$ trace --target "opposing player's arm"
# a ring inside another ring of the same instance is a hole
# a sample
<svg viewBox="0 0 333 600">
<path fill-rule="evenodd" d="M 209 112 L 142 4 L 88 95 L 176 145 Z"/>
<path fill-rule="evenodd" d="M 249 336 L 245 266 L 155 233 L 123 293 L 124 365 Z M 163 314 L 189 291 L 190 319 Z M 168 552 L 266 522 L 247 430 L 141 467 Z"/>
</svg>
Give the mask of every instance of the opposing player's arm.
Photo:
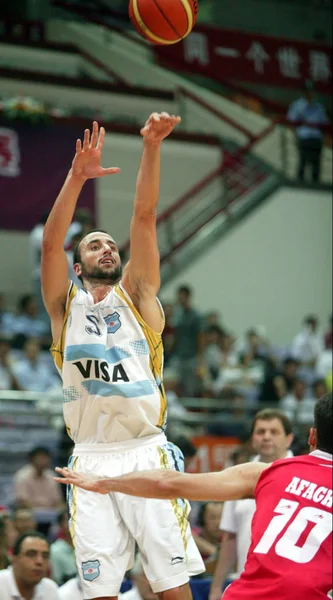
<svg viewBox="0 0 333 600">
<path fill-rule="evenodd" d="M 98 123 L 94 121 L 92 133 L 86 128 L 84 135 L 83 143 L 78 139 L 76 143 L 76 153 L 70 171 L 51 211 L 43 231 L 41 273 L 43 299 L 52 322 L 53 330 L 57 330 L 57 324 L 63 317 L 68 288 L 68 265 L 64 247 L 65 238 L 73 216 L 80 193 L 84 184 L 87 179 L 99 177 L 120 172 L 118 168 L 103 169 L 100 164 L 101 156 L 105 134 L 104 127 L 99 130 Z"/>
<path fill-rule="evenodd" d="M 56 468 L 57 472 L 64 477 L 57 477 L 56 481 L 66 484 L 72 484 L 87 490 L 102 493 L 118 492 L 130 495 L 149 498 L 172 499 L 179 497 L 184 497 L 190 500 L 205 501 L 205 500 L 220 501 L 234 500 L 253 497 L 256 485 L 261 474 L 269 465 L 257 462 L 259 463 L 248 463 L 229 468 L 221 472 L 198 474 L 181 473 L 173 470 L 156 470 L 131 473 L 113 478 L 102 478 L 76 473 L 66 468 Z"/>
<path fill-rule="evenodd" d="M 157 208 L 159 198 L 160 180 L 161 145 L 163 139 L 169 135 L 173 129 L 180 121 L 179 117 L 171 116 L 166 113 L 153 113 L 140 131 L 143 138 L 143 151 L 137 181 L 133 215 L 130 230 L 130 258 L 129 267 L 123 278 L 123 285 L 137 305 L 143 317 L 147 320 L 145 314 L 140 310 L 143 302 L 150 298 L 155 299 L 160 287 L 160 258 L 158 249 L 156 228 Z M 161 318 L 158 310 L 157 320 Z"/>
</svg>

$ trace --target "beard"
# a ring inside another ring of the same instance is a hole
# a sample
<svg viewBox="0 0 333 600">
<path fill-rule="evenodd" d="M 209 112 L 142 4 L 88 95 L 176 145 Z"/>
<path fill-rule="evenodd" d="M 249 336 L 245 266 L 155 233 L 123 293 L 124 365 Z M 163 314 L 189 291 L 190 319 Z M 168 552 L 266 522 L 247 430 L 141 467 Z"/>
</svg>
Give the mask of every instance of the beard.
<svg viewBox="0 0 333 600">
<path fill-rule="evenodd" d="M 81 264 L 82 271 L 81 278 L 86 280 L 90 282 L 94 281 L 94 282 L 98 281 L 103 282 L 110 284 L 114 284 L 120 281 L 122 276 L 122 272 L 123 270 L 121 265 L 115 267 L 112 272 L 108 272 L 97 266 L 89 270 L 85 268 L 84 264 Z"/>
</svg>

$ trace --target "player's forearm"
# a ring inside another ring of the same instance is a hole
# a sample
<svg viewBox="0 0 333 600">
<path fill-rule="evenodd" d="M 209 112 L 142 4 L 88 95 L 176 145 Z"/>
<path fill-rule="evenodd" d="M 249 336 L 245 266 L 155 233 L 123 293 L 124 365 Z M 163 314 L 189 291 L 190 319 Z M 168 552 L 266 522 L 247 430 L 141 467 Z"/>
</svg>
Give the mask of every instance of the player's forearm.
<svg viewBox="0 0 333 600">
<path fill-rule="evenodd" d="M 212 587 L 221 589 L 229 573 L 235 568 L 237 560 L 236 551 L 236 541 L 234 537 L 229 537 L 229 534 L 225 533 L 221 542 L 218 560 L 216 566 L 214 575 L 212 583 Z"/>
<path fill-rule="evenodd" d="M 160 171 L 161 143 L 155 144 L 148 142 L 144 142 L 142 157 L 137 180 L 136 188 L 136 192 L 134 204 L 134 211 L 137 216 L 141 216 L 155 214 L 159 198 L 160 180 Z"/>
<path fill-rule="evenodd" d="M 43 235 L 43 244 L 44 248 L 48 248 L 53 250 L 59 248 L 63 248 L 66 235 L 73 218 L 77 202 L 85 180 L 74 177 L 69 170 L 67 178 L 54 204 L 44 228 Z"/>
</svg>

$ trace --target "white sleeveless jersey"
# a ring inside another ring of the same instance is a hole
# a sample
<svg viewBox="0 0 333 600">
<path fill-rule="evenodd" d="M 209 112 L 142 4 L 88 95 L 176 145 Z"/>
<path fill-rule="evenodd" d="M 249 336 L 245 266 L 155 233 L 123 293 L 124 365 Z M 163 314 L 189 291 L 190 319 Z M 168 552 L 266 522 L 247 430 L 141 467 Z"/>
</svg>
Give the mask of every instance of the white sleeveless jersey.
<svg viewBox="0 0 333 600">
<path fill-rule="evenodd" d="M 62 333 L 58 344 L 52 346 L 51 351 L 56 365 L 63 381 L 64 417 L 68 432 L 75 443 L 115 443 L 157 434 L 164 430 L 166 422 L 166 399 L 162 381 L 163 357 L 163 348 L 161 335 L 153 331 L 144 321 L 124 289 L 119 285 L 115 286 L 103 301 L 95 304 L 92 295 L 84 290 L 79 290 L 72 282 L 69 289 Z"/>
</svg>

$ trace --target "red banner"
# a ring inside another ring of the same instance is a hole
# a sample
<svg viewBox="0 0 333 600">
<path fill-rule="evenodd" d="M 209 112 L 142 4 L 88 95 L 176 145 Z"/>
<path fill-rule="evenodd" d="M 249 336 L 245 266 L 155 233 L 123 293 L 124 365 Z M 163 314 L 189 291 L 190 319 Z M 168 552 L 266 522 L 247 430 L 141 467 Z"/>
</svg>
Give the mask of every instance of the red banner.
<svg viewBox="0 0 333 600">
<path fill-rule="evenodd" d="M 265 36 L 259 34 L 228 30 L 224 30 L 206 26 L 196 27 L 188 37 L 178 44 L 167 46 L 156 46 L 155 50 L 158 62 L 180 70 L 195 72 L 222 82 L 233 80 L 282 87 L 291 87 L 300 88 L 306 78 L 314 81 L 318 90 L 331 94 L 332 76 L 332 51 L 330 47 L 321 45 Z"/>
</svg>

